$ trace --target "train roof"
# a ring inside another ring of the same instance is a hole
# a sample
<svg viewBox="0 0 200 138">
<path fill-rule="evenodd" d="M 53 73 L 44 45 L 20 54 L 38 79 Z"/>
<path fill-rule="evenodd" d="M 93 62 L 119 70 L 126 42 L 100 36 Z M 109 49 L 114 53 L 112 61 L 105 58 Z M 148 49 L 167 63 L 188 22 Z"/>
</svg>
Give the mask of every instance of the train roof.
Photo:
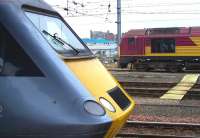
<svg viewBox="0 0 200 138">
<path fill-rule="evenodd" d="M 123 38 L 138 37 L 168 37 L 172 36 L 170 37 L 179 36 L 186 36 L 190 35 L 193 36 L 197 35 L 195 36 L 200 36 L 200 27 L 175 27 L 173 28 L 156 28 L 140 29 L 133 29 L 129 31 L 123 35 Z"/>
<path fill-rule="evenodd" d="M 20 7 L 26 6 L 28 7 L 29 5 L 29 7 L 41 9 L 50 11 L 55 12 L 55 11 L 52 7 L 42 0 L 0 0 L 0 4 L 11 3 L 16 5 Z"/>
</svg>

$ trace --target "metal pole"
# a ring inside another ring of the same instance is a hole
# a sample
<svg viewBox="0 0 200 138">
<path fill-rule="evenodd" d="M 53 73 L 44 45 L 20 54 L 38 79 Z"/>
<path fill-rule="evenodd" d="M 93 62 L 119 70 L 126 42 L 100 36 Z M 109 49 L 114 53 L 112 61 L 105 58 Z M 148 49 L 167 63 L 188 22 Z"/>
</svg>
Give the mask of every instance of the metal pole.
<svg viewBox="0 0 200 138">
<path fill-rule="evenodd" d="M 69 13 L 69 1 L 67 0 L 67 16 Z"/>
<path fill-rule="evenodd" d="M 119 46 L 121 39 L 121 0 L 117 0 L 117 43 Z"/>
</svg>

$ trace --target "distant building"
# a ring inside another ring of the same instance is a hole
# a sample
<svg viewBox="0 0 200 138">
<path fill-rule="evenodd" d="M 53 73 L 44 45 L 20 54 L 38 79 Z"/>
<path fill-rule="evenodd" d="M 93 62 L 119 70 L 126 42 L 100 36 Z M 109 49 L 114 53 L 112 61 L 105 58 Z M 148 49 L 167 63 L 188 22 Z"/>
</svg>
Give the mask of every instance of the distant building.
<svg viewBox="0 0 200 138">
<path fill-rule="evenodd" d="M 113 41 L 105 39 L 96 39 L 92 38 L 94 39 L 84 38 L 86 39 L 82 39 L 85 44 L 92 50 L 113 50 L 117 49 L 117 44 Z"/>
<path fill-rule="evenodd" d="M 93 39 L 86 38 L 81 40 L 83 40 L 83 41 L 89 48 L 93 53 L 94 54 L 100 58 L 104 63 L 113 62 L 115 57 L 117 56 L 117 44 L 113 41 L 105 39 L 99 39 L 91 38 Z"/>
<path fill-rule="evenodd" d="M 114 44 L 115 46 L 116 43 L 114 41 L 102 38 L 86 38 L 82 39 L 84 43 L 88 44 L 89 45 L 93 45 L 94 47 L 94 45 L 109 46 Z"/>
<path fill-rule="evenodd" d="M 116 35 L 115 35 L 112 33 L 108 31 L 107 32 L 95 31 L 90 31 L 90 38 L 96 38 L 94 39 L 103 38 L 109 40 L 115 41 L 116 39 Z"/>
</svg>

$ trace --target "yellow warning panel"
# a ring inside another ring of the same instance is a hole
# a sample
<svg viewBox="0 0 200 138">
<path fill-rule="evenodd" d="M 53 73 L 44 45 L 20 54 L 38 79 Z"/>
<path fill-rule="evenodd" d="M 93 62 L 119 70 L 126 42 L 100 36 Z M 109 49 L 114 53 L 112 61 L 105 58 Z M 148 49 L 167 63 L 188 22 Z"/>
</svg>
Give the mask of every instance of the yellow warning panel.
<svg viewBox="0 0 200 138">
<path fill-rule="evenodd" d="M 188 92 L 184 90 L 171 90 L 166 93 L 167 94 L 171 94 L 180 95 L 184 95 Z"/>
<path fill-rule="evenodd" d="M 168 91 L 162 96 L 159 98 L 164 99 L 180 100 L 181 100 L 188 91 L 196 84 L 197 80 L 198 80 L 199 74 L 189 74 L 185 75 L 181 81 L 175 86 Z"/>
<path fill-rule="evenodd" d="M 185 96 L 183 95 L 170 94 L 165 94 L 160 98 L 163 99 L 167 99 L 174 100 L 181 99 Z"/>
<path fill-rule="evenodd" d="M 185 83 L 181 82 L 179 83 L 175 86 L 179 86 L 190 87 L 194 85 L 193 83 Z"/>
<path fill-rule="evenodd" d="M 191 86 L 180 86 L 178 85 L 174 87 L 170 90 L 174 91 L 172 90 L 177 91 L 187 91 L 191 89 Z"/>
<path fill-rule="evenodd" d="M 186 75 L 185 75 L 183 79 L 180 81 L 183 83 L 191 83 L 195 84 L 199 76 L 199 74 L 188 74 Z"/>
</svg>

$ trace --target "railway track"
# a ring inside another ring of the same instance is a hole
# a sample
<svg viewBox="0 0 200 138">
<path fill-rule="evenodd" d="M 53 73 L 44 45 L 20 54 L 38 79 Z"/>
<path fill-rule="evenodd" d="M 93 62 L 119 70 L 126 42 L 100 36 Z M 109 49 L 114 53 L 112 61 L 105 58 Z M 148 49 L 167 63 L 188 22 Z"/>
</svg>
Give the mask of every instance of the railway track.
<svg viewBox="0 0 200 138">
<path fill-rule="evenodd" d="M 147 134 L 142 134 L 128 133 L 126 133 L 122 134 L 124 133 L 120 134 L 116 137 L 125 138 L 198 138 L 196 137 L 182 136 L 177 136 L 163 135 L 155 135 L 151 134 L 153 135 Z"/>
<path fill-rule="evenodd" d="M 156 116 L 162 117 L 157 120 L 165 118 L 167 120 L 171 120 L 166 118 L 172 117 L 172 121 L 174 116 L 177 120 L 180 117 L 191 119 L 187 117 L 194 117 L 199 115 L 199 111 L 200 107 L 197 101 L 200 99 L 200 81 L 195 82 L 193 86 L 188 90 L 183 99 L 199 99 L 197 100 L 187 100 L 183 102 L 181 101 L 166 101 L 162 100 L 162 101 L 158 100 L 156 101 L 152 99 L 157 99 L 158 96 L 160 100 L 161 96 L 179 84 L 180 82 L 187 73 L 166 73 L 142 72 L 114 71 L 113 74 L 118 80 L 119 82 L 129 94 L 138 98 L 137 105 L 135 109 L 135 114 L 142 116 L 141 120 L 147 120 L 143 117 L 147 117 L 148 121 L 148 116 L 152 117 L 158 117 Z M 132 121 L 128 121 L 125 126 L 122 130 L 117 137 L 121 137 L 144 138 L 200 138 L 200 124 L 175 123 L 149 122 Z M 147 101 L 142 98 L 145 97 L 152 100 Z M 157 97 L 155 98 L 149 98 L 151 97 Z M 185 122 L 184 120 L 180 122 Z M 184 83 L 182 86 L 184 87 Z"/>
<path fill-rule="evenodd" d="M 125 126 L 122 130 L 117 136 L 118 137 L 123 137 L 141 138 L 195 138 L 200 137 L 200 124 L 196 124 L 180 123 L 174 123 L 156 122 L 151 122 L 133 121 L 127 121 L 127 122 Z"/>
<path fill-rule="evenodd" d="M 161 82 L 148 82 L 130 81 L 119 81 L 119 82 L 130 95 L 133 96 L 151 97 L 160 97 L 177 84 L 178 83 L 172 82 L 165 82 L 167 83 Z M 200 86 L 199 84 L 195 84 L 192 89 L 191 88 L 185 96 L 188 99 L 200 99 Z"/>
<path fill-rule="evenodd" d="M 163 87 L 170 88 L 176 85 L 178 83 L 176 82 L 152 82 L 138 81 L 123 80 L 119 80 L 119 81 L 124 87 L 128 86 L 127 87 L 133 86 L 138 87 L 146 87 L 144 88 L 152 87 L 156 87 L 158 88 Z"/>
<path fill-rule="evenodd" d="M 120 68 L 108 68 L 110 67 L 106 68 L 110 71 L 115 72 L 144 72 L 142 71 L 137 71 L 136 69 L 122 68 L 124 69 Z M 154 72 L 159 73 L 164 73 L 162 72 L 167 73 L 172 73 L 170 72 L 169 72 L 163 69 L 160 69 L 156 70 L 147 71 L 150 73 L 156 73 Z M 196 69 L 197 70 L 185 70 L 181 72 L 176 72 L 179 73 L 200 73 L 200 70 Z M 173 72 L 172 74 L 174 74 Z"/>
</svg>

